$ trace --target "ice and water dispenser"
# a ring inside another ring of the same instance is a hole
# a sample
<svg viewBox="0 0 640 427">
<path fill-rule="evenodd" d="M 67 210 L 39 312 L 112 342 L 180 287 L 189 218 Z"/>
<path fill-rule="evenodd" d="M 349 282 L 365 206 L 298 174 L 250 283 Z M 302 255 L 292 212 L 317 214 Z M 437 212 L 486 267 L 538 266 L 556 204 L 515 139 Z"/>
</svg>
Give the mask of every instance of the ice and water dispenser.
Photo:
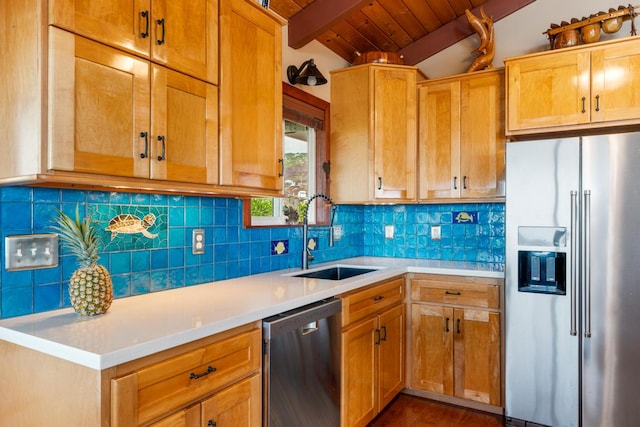
<svg viewBox="0 0 640 427">
<path fill-rule="evenodd" d="M 566 251 L 567 231 L 565 227 L 519 226 L 518 231 L 518 291 L 547 294 L 566 295 Z M 526 247 L 530 250 L 520 250 Z M 530 247 L 536 247 L 532 251 Z"/>
</svg>

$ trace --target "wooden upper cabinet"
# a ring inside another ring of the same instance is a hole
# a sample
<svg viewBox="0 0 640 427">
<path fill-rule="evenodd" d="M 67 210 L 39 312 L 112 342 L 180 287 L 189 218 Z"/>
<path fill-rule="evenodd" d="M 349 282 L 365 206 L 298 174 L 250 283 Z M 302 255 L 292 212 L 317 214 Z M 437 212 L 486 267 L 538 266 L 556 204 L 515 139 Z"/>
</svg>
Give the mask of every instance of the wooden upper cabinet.
<svg viewBox="0 0 640 427">
<path fill-rule="evenodd" d="M 151 96 L 151 139 L 150 144 L 151 178 L 184 182 L 218 184 L 218 87 L 154 64 L 152 65 Z"/>
<path fill-rule="evenodd" d="M 50 85 L 51 101 L 49 105 L 49 116 L 50 124 L 48 169 L 141 178 L 149 178 L 149 158 L 142 158 L 140 154 L 145 152 L 143 132 L 150 132 L 150 107 L 149 62 L 125 53 L 55 28 L 50 28 L 49 34 L 50 50 Z"/>
<path fill-rule="evenodd" d="M 153 0 L 115 0 L 109 1 L 51 0 L 49 4 L 49 22 L 54 25 L 89 38 L 150 59 L 156 62 L 214 84 L 218 83 L 218 0 L 193 0 L 187 1 Z"/>
<path fill-rule="evenodd" d="M 127 177 L 158 179 L 192 183 L 217 184 L 217 90 L 216 86 L 157 65 L 115 49 L 52 27 L 50 31 L 50 82 L 51 100 L 49 104 L 50 124 L 48 169 L 53 170 Z"/>
<path fill-rule="evenodd" d="M 615 127 L 640 123 L 640 91 L 634 89 L 640 86 L 640 41 L 636 38 L 624 38 L 601 43 L 539 53 L 505 60 L 508 90 L 507 109 L 507 134 L 512 136 L 568 131 L 590 128 Z"/>
<path fill-rule="evenodd" d="M 266 194 L 279 195 L 283 189 L 282 169 L 282 56 L 282 26 L 284 22 L 256 2 L 248 0 L 220 0 L 221 71 L 220 94 L 220 185 L 257 189 Z"/>
<path fill-rule="evenodd" d="M 447 198 L 459 197 L 460 157 L 460 81 L 447 81 L 442 83 L 428 84 L 422 84 L 418 85 L 419 119 L 419 193 L 420 199 Z"/>
<path fill-rule="evenodd" d="M 398 201 L 413 201 L 416 197 L 416 67 L 382 64 L 369 64 L 332 71 L 331 105 L 331 195 L 335 201 L 360 203 Z"/>
<path fill-rule="evenodd" d="M 506 63 L 508 79 L 508 131 L 546 127 L 588 123 L 591 99 L 589 92 L 590 57 L 589 52 L 570 50 L 534 58 L 528 58 Z"/>
<path fill-rule="evenodd" d="M 504 104 L 504 70 L 490 70 L 423 82 L 418 85 L 419 125 L 418 151 L 419 155 L 419 199 L 426 200 L 460 198 L 479 199 L 500 197 L 504 195 L 504 163 L 505 137 L 503 122 Z"/>
</svg>

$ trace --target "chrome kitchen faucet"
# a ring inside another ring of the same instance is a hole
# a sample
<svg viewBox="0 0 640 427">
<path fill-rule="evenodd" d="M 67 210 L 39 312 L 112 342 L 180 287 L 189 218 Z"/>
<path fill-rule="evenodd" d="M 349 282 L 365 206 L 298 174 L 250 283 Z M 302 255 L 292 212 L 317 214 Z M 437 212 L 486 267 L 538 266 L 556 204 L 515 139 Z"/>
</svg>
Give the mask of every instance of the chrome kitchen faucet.
<svg viewBox="0 0 640 427">
<path fill-rule="evenodd" d="M 337 207 L 329 196 L 319 193 L 312 196 L 308 199 L 305 211 L 303 215 L 303 232 L 302 269 L 308 269 L 308 263 L 314 259 L 308 247 L 308 212 L 311 206 L 311 202 L 317 198 L 322 198 L 331 204 L 331 215 L 329 229 L 329 241 L 328 246 L 332 248 L 334 244 L 333 233 L 333 224 L 335 213 Z"/>
</svg>

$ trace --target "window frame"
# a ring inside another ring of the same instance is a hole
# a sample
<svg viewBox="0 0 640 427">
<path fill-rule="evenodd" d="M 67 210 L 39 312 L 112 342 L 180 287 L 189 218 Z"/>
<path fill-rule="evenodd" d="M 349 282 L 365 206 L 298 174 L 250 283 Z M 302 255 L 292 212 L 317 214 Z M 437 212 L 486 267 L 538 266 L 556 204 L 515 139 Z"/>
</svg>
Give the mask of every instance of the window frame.
<svg viewBox="0 0 640 427">
<path fill-rule="evenodd" d="M 329 149 L 330 121 L 330 103 L 282 81 L 283 103 L 282 121 L 287 120 L 304 124 L 315 129 L 316 137 L 316 160 L 315 164 L 316 184 L 315 191 L 307 196 L 319 193 L 329 195 L 330 172 Z M 300 226 L 288 224 L 278 225 L 251 225 L 251 199 L 246 197 L 243 201 L 243 223 L 246 228 L 258 228 L 271 227 L 269 228 Z M 325 203 L 315 203 L 316 225 L 328 225 L 330 221 L 330 207 Z"/>
</svg>

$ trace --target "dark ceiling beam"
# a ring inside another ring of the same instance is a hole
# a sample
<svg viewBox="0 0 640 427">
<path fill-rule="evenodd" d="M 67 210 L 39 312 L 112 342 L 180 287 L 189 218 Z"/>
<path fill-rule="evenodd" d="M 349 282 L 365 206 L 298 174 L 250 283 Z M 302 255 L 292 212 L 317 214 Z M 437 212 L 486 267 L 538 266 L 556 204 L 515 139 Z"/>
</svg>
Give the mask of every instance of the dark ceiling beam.
<svg viewBox="0 0 640 427">
<path fill-rule="evenodd" d="M 466 15 L 462 15 L 453 21 L 446 24 L 402 49 L 398 53 L 402 55 L 404 64 L 409 65 L 415 65 L 461 40 L 475 33 L 467 19 Z M 493 23 L 528 5 L 536 0 L 488 0 L 482 6 L 488 16 L 492 17 Z M 475 16 L 480 16 L 480 6 L 471 10 Z"/>
<path fill-rule="evenodd" d="M 294 49 L 298 49 L 302 47 L 319 36 L 340 21 L 346 18 L 369 3 L 369 0 L 315 0 L 288 20 L 288 45 Z"/>
</svg>

